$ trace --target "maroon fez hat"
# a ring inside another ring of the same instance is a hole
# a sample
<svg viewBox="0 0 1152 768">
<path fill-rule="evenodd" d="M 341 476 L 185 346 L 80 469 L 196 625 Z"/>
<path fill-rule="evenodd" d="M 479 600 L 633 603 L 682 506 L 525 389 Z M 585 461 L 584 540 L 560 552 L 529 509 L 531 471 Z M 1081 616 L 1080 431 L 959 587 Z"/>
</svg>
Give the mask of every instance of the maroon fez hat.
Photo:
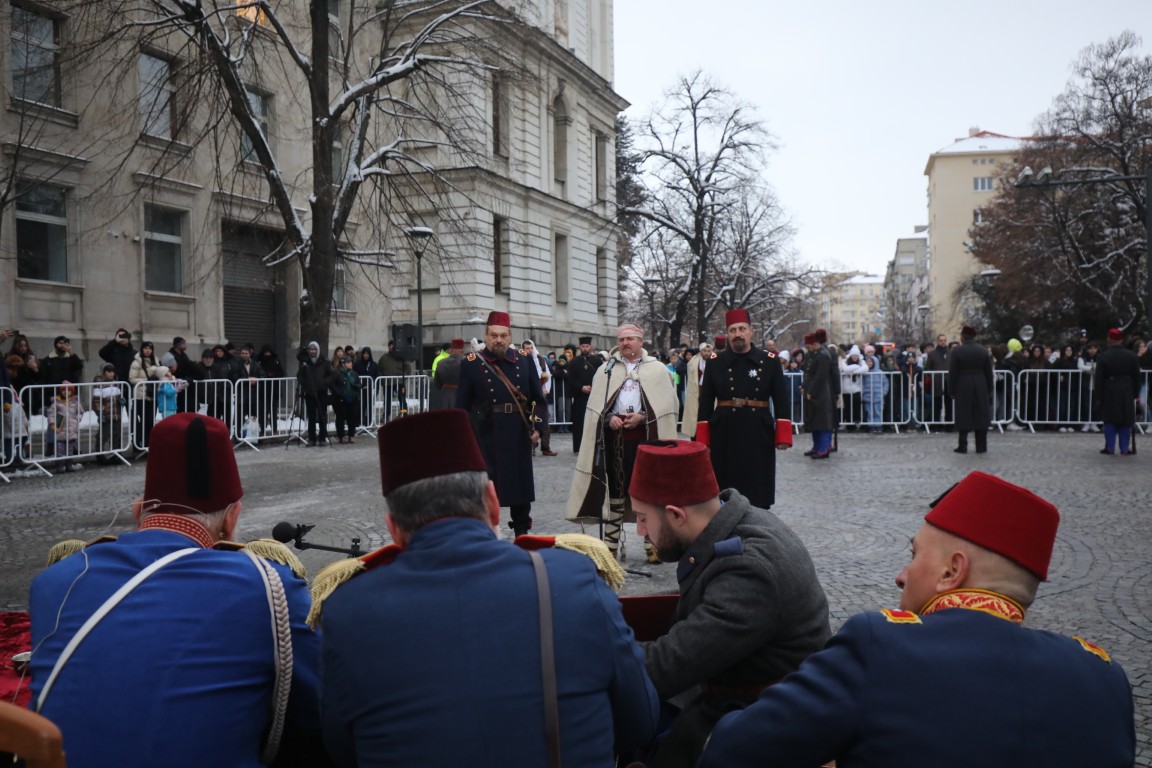
<svg viewBox="0 0 1152 768">
<path fill-rule="evenodd" d="M 635 499 L 660 506 L 672 505 L 682 507 L 704 502 L 718 495 L 719 489 L 713 471 L 709 449 L 702 442 L 678 441 L 657 441 L 641 444 L 638 448 L 629 488 L 629 495 Z"/>
<path fill-rule="evenodd" d="M 218 419 L 193 413 L 181 413 L 164 418 L 155 425 L 150 435 L 144 494 L 145 504 L 154 504 L 154 510 L 177 514 L 218 512 L 242 498 L 243 492 L 228 427 Z"/>
<path fill-rule="evenodd" d="M 1110 341 L 1123 341 L 1123 332 L 1118 328 L 1111 328 L 1107 333 L 1107 339 Z"/>
<path fill-rule="evenodd" d="M 507 312 L 493 311 L 489 313 L 486 322 L 486 326 L 496 326 L 511 327 L 510 317 Z"/>
<path fill-rule="evenodd" d="M 977 334 L 973 327 L 966 325 L 961 328 L 961 336 L 968 336 L 973 337 Z"/>
<path fill-rule="evenodd" d="M 450 347 L 451 350 L 463 350 L 465 343 L 463 339 L 456 338 L 452 339 L 451 338 Z"/>
<path fill-rule="evenodd" d="M 811 344 L 815 344 L 819 343 L 814 333 L 804 334 L 803 343 L 806 345 Z"/>
<path fill-rule="evenodd" d="M 940 529 L 1005 557 L 1027 570 L 1041 580 L 1046 580 L 1060 516 L 1055 506 L 1030 491 L 983 472 L 973 471 L 935 502 L 925 521 Z"/>
<path fill-rule="evenodd" d="M 812 333 L 817 343 L 823 344 L 827 343 L 828 336 L 827 335 L 827 331 L 823 328 L 818 328 Z"/>
<path fill-rule="evenodd" d="M 749 313 L 746 309 L 735 309 L 725 312 L 725 326 L 726 328 L 734 324 L 739 323 L 751 324 Z"/>
<path fill-rule="evenodd" d="M 714 338 L 714 347 L 718 350 L 722 350 L 726 348 L 727 344 L 727 336 L 724 334 L 717 334 Z"/>
<path fill-rule="evenodd" d="M 416 481 L 446 475 L 467 472 L 486 472 L 486 465 L 473 431 L 467 412 L 461 409 L 452 408 L 436 410 L 393 420 L 381 427 L 377 435 L 383 496 L 387 496 L 395 489 Z"/>
</svg>

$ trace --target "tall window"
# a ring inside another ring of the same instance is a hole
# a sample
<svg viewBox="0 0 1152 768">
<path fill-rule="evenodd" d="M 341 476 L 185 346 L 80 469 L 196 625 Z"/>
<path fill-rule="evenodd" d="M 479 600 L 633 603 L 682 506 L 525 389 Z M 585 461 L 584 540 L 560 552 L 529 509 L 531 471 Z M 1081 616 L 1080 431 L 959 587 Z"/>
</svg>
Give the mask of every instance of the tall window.
<svg viewBox="0 0 1152 768">
<path fill-rule="evenodd" d="M 161 292 L 178 293 L 182 292 L 182 238 L 184 214 L 147 205 L 144 207 L 145 219 L 145 286 L 147 290 Z"/>
<path fill-rule="evenodd" d="M 609 286 L 608 281 L 609 275 L 607 253 L 606 249 L 602 248 L 596 248 L 596 265 L 597 309 L 598 313 L 606 313 L 608 309 Z"/>
<path fill-rule="evenodd" d="M 554 238 L 554 263 L 555 285 L 555 298 L 558 303 L 569 303 L 569 267 L 568 236 L 561 234 L 556 234 Z"/>
<path fill-rule="evenodd" d="M 594 147 L 595 201 L 599 202 L 607 199 L 607 168 L 608 140 L 606 136 L 598 132 L 593 132 Z"/>
<path fill-rule="evenodd" d="M 493 220 L 493 258 L 494 292 L 506 294 L 510 292 L 510 278 L 507 248 L 507 220 L 496 215 Z"/>
<path fill-rule="evenodd" d="M 553 118 L 554 122 L 553 141 L 553 156 L 554 178 L 558 185 L 562 196 L 567 179 L 568 129 L 570 121 L 565 104 L 561 96 L 557 96 L 553 103 Z"/>
<path fill-rule="evenodd" d="M 65 189 L 49 186 L 38 186 L 17 197 L 15 205 L 18 277 L 61 282 L 68 282 L 66 198 Z"/>
<path fill-rule="evenodd" d="M 492 75 L 491 88 L 492 110 L 492 122 L 491 127 L 493 144 L 492 145 L 493 153 L 498 156 L 508 157 L 508 128 L 507 123 L 509 111 L 506 101 L 507 97 L 505 87 L 499 72 Z"/>
<path fill-rule="evenodd" d="M 263 93 L 251 90 L 246 90 L 250 108 L 264 138 L 268 141 L 271 115 L 271 97 Z M 260 162 L 253 143 L 246 134 L 242 134 L 241 141 L 241 155 L 243 160 L 256 163 Z"/>
<path fill-rule="evenodd" d="M 141 54 L 139 61 L 139 75 L 140 95 L 139 106 L 143 132 L 148 135 L 169 139 L 175 138 L 176 116 L 175 90 L 172 79 L 172 66 L 171 62 L 150 54 Z"/>
<path fill-rule="evenodd" d="M 348 289 L 348 279 L 346 270 L 344 264 L 338 263 L 335 267 L 333 284 L 332 311 L 349 311 L 352 309 Z"/>
<path fill-rule="evenodd" d="M 61 103 L 60 76 L 60 23 L 58 19 L 12 4 L 11 9 L 11 60 L 13 95 L 19 99 L 60 107 Z"/>
<path fill-rule="evenodd" d="M 329 25 L 328 29 L 329 49 L 329 57 L 338 60 L 341 58 L 342 54 L 341 42 L 342 38 L 342 30 L 340 21 L 341 5 L 340 0 L 328 0 L 328 7 Z"/>
</svg>

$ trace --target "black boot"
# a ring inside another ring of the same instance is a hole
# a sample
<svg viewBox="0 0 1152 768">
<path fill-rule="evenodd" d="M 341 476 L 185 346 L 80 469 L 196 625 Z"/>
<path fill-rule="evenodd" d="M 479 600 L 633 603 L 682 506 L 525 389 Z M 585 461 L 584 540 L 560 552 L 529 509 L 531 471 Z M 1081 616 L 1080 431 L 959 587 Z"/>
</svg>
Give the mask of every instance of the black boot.
<svg viewBox="0 0 1152 768">
<path fill-rule="evenodd" d="M 978 454 L 987 453 L 987 431 L 981 431 L 975 431 L 975 452 Z"/>
<path fill-rule="evenodd" d="M 955 453 L 967 454 L 967 442 L 968 433 L 962 430 L 959 434 L 959 440 L 958 445 L 954 450 Z"/>
</svg>

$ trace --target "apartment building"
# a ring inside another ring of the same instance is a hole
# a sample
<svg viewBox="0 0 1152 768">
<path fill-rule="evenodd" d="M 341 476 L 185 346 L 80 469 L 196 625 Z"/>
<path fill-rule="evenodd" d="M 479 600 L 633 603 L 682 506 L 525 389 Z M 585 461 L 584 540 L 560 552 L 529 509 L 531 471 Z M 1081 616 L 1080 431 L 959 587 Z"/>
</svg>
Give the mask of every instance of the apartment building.
<svg viewBox="0 0 1152 768">
<path fill-rule="evenodd" d="M 830 342 L 838 344 L 880 340 L 884 333 L 884 278 L 876 275 L 855 275 L 844 277 L 834 278 L 820 294 L 818 315 L 821 325 L 827 329 Z"/>
<path fill-rule="evenodd" d="M 970 228 L 979 223 L 979 208 L 990 202 L 998 184 L 1002 166 L 1016 154 L 1025 140 L 972 128 L 968 135 L 930 155 L 924 172 L 928 179 L 928 264 L 927 295 L 924 325 L 930 334 L 941 333 L 957 338 L 964 321 L 964 310 L 956 289 L 981 269 L 968 248 Z"/>
<path fill-rule="evenodd" d="M 59 333 L 88 361 L 120 326 L 166 350 L 173 336 L 184 336 L 194 348 L 227 340 L 272 345 L 287 363 L 300 343 L 299 300 L 305 293 L 298 263 L 290 259 L 275 263 L 286 249 L 284 220 L 270 200 L 268 170 L 257 161 L 256 147 L 225 117 L 189 144 L 184 127 L 210 120 L 211 94 L 192 90 L 188 62 L 155 37 L 143 45 L 129 30 L 93 55 L 76 55 L 106 31 L 73 15 L 67 0 L 9 0 L 0 14 L 0 43 L 9 54 L 0 60 L 0 180 L 10 191 L 0 215 L 0 326 L 18 328 L 44 353 Z M 346 258 L 336 263 L 330 342 L 383 349 L 395 326 L 417 323 L 417 269 L 422 283 L 423 346 L 430 350 L 450 337 L 482 335 L 483 319 L 493 308 L 512 312 L 518 338 L 532 334 L 542 347 L 582 335 L 610 336 L 617 322 L 614 211 L 614 119 L 628 104 L 613 91 L 612 0 L 511 2 L 527 26 L 506 25 L 505 55 L 516 58 L 514 75 L 498 66 L 449 72 L 458 132 L 474 152 L 432 141 L 411 151 L 423 166 L 401 181 L 361 194 L 339 240 Z M 313 156 L 307 97 L 289 77 L 286 52 L 270 44 L 253 46 L 243 85 L 302 227 L 310 226 Z M 235 32 L 268 37 L 267 20 L 243 6 L 233 11 Z M 380 48 L 379 35 L 360 34 L 345 59 L 368 63 Z M 376 147 L 416 129 L 378 120 L 367 137 Z M 307 3 L 291 3 L 280 11 L 281 20 L 292 30 L 307 30 Z M 435 177 L 442 192 L 435 206 L 413 194 L 422 174 Z M 349 24 L 333 0 L 329 33 L 336 51 Z M 433 230 L 419 257 L 404 234 L 413 225 Z M 355 138 L 345 134 L 332 149 L 335 156 Z M 378 14 L 385 2 L 356 12 Z M 332 164 L 342 174 L 348 170 L 336 156 Z M 409 194 L 406 206 L 386 205 Z"/>
<path fill-rule="evenodd" d="M 883 290 L 884 298 L 882 311 L 886 338 L 898 343 L 919 342 L 925 337 L 925 325 L 929 308 L 927 303 L 928 287 L 928 243 L 927 226 L 916 227 L 916 232 L 909 236 L 897 239 L 893 258 L 887 264 Z"/>
</svg>

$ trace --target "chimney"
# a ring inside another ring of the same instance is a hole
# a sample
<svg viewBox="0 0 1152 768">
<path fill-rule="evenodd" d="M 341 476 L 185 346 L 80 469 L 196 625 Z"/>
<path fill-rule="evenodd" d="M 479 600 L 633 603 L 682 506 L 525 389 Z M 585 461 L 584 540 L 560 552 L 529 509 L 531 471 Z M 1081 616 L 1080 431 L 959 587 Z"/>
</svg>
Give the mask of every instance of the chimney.
<svg viewBox="0 0 1152 768">
<path fill-rule="evenodd" d="M 971 137 L 978 135 L 981 131 L 980 126 L 971 126 L 968 132 L 968 136 Z"/>
</svg>

